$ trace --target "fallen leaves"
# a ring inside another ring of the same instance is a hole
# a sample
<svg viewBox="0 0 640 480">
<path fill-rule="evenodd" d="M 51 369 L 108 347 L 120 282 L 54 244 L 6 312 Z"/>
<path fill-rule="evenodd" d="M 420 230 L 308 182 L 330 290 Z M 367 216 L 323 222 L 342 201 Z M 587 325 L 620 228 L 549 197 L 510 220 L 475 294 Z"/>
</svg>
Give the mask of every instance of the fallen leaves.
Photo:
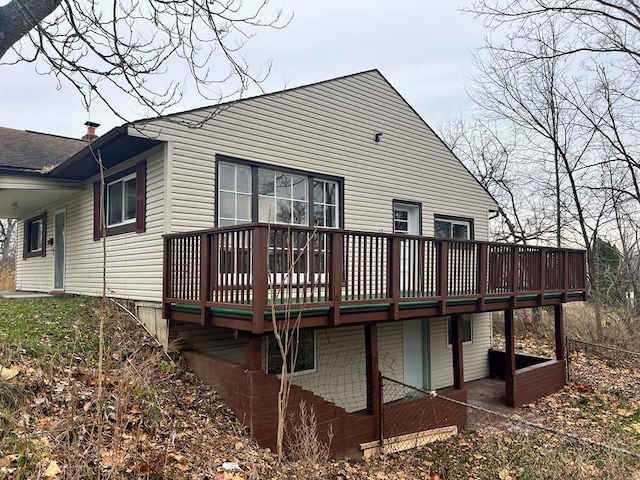
<svg viewBox="0 0 640 480">
<path fill-rule="evenodd" d="M 59 475 L 62 473 L 62 469 L 58 466 L 57 462 L 54 460 L 55 461 L 51 461 L 43 474 L 42 479 L 45 480 L 53 480 Z"/>
<path fill-rule="evenodd" d="M 0 458 L 0 468 L 5 467 L 7 467 L 18 460 L 18 455 L 13 454 L 5 456 L 6 457 Z"/>
<path fill-rule="evenodd" d="M 20 373 L 20 369 L 17 365 L 13 365 L 9 367 L 8 368 L 0 365 L 0 378 L 2 378 L 2 380 L 10 380 L 14 378 Z"/>
</svg>

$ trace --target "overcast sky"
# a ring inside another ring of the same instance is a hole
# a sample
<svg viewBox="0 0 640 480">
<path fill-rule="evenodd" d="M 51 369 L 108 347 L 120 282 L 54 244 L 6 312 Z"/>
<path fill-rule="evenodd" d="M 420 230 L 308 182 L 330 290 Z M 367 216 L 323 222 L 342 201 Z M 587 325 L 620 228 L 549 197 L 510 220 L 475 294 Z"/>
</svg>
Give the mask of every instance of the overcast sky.
<svg viewBox="0 0 640 480">
<path fill-rule="evenodd" d="M 247 46 L 247 54 L 253 65 L 272 59 L 273 63 L 271 74 L 263 86 L 267 93 L 375 68 L 379 70 L 428 123 L 434 127 L 459 116 L 472 107 L 465 90 L 469 83 L 472 54 L 483 44 L 485 33 L 480 22 L 458 10 L 469 0 L 428 1 L 422 0 L 385 1 L 381 0 L 335 0 L 313 1 L 271 0 L 270 7 L 281 5 L 285 12 L 295 16 L 284 30 L 260 30 Z M 39 76 L 33 63 L 12 66 L 0 65 L 0 126 L 78 137 L 85 133 L 84 123 L 89 115 L 83 106 L 78 92 L 68 84 L 58 84 L 54 76 Z M 103 134 L 123 122 L 100 105 L 94 104 L 90 112 L 91 120 L 101 124 L 97 134 Z M 144 111 L 130 100 L 116 104 L 127 120 L 136 120 L 145 116 Z M 189 95 L 173 112 L 207 105 L 212 102 Z"/>
</svg>

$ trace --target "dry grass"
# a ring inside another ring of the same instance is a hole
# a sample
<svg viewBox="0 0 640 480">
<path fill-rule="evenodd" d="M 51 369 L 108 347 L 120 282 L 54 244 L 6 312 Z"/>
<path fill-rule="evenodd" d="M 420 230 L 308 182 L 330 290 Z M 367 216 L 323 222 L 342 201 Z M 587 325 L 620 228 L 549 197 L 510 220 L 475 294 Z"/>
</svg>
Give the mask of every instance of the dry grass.
<svg viewBox="0 0 640 480">
<path fill-rule="evenodd" d="M 0 290 L 15 290 L 15 269 L 4 266 L 0 268 Z"/>
<path fill-rule="evenodd" d="M 597 333 L 594 308 L 590 303 L 577 302 L 564 305 L 564 320 L 565 334 L 570 337 L 589 342 L 600 343 L 632 350 L 640 351 L 640 338 L 636 333 L 640 325 L 640 319 L 628 310 L 618 310 L 611 308 L 605 308 L 602 313 L 604 339 L 599 341 Z M 527 348 L 535 346 L 536 351 L 530 352 L 545 355 L 552 353 L 548 346 L 553 346 L 555 341 L 555 332 L 553 308 L 548 307 L 537 309 L 523 309 L 514 311 L 514 332 L 516 344 Z M 504 338 L 504 317 L 502 312 L 493 312 L 493 332 L 497 339 Z"/>
<path fill-rule="evenodd" d="M 307 406 L 306 401 L 300 400 L 298 415 L 290 415 L 285 435 L 285 441 L 288 457 L 292 462 L 290 468 L 308 480 L 326 478 L 323 468 L 330 459 L 330 449 L 333 438 L 333 432 L 330 426 L 326 442 L 319 438 L 317 428 L 317 420 L 313 405 Z"/>
</svg>

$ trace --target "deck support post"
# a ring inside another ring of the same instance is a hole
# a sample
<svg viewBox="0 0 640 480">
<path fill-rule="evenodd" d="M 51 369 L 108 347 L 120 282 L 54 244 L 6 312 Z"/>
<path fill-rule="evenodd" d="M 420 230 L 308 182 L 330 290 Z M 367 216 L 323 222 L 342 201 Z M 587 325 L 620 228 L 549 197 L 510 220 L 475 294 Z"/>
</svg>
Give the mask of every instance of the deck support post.
<svg viewBox="0 0 640 480">
<path fill-rule="evenodd" d="M 515 353 L 514 326 L 514 311 L 510 309 L 504 311 L 504 320 L 505 324 L 504 328 L 505 334 L 505 382 L 506 406 L 515 407 L 515 394 L 514 390 L 515 384 L 515 374 L 516 370 Z"/>
<path fill-rule="evenodd" d="M 254 252 L 252 258 L 252 264 L 253 280 L 252 284 L 253 292 L 253 306 L 252 333 L 259 334 L 264 332 L 265 312 L 267 308 L 267 300 L 269 292 L 269 278 L 266 259 L 268 258 L 269 250 L 269 232 L 268 227 L 262 226 L 256 226 L 253 231 L 253 237 L 252 239 Z"/>
<path fill-rule="evenodd" d="M 565 356 L 564 333 L 563 310 L 563 305 L 554 305 L 555 335 L 555 346 L 556 360 L 563 360 Z"/>
<path fill-rule="evenodd" d="M 396 237 L 389 237 L 389 260 L 388 258 L 389 277 L 388 283 L 389 287 L 389 292 L 388 294 L 392 300 L 390 307 L 390 318 L 394 320 L 398 320 L 400 297 L 400 264 L 400 249 L 401 239 Z"/>
<path fill-rule="evenodd" d="M 379 416 L 381 409 L 381 400 L 382 396 L 380 392 L 382 387 L 379 374 L 378 337 L 377 324 L 365 324 L 365 331 L 366 367 L 367 391 L 367 413 L 374 415 Z"/>
<path fill-rule="evenodd" d="M 464 376 L 463 357 L 462 334 L 462 323 L 460 315 L 452 315 L 451 318 L 452 340 L 453 373 L 454 379 L 454 389 L 460 390 L 464 389 Z"/>
<path fill-rule="evenodd" d="M 262 370 L 262 366 L 263 352 L 262 353 L 263 340 L 262 342 L 263 337 L 258 335 L 250 335 L 247 340 L 246 347 L 246 355 L 245 368 L 249 371 L 257 371 Z"/>
<path fill-rule="evenodd" d="M 330 325 L 335 326 L 340 325 L 340 306 L 342 299 L 343 269 L 344 267 L 344 234 L 341 232 L 336 232 L 331 235 L 330 268 L 329 272 L 330 286 L 329 294 L 332 305 L 330 308 Z"/>
</svg>

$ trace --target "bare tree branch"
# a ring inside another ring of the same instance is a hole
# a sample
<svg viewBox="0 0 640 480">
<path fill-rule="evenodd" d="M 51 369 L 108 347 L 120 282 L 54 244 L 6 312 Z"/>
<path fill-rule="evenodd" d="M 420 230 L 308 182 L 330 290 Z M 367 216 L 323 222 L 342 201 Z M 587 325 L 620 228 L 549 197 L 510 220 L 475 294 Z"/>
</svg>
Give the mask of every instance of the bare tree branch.
<svg viewBox="0 0 640 480">
<path fill-rule="evenodd" d="M 109 106 L 114 113 L 122 118 L 109 101 L 115 90 L 135 100 L 152 114 L 159 114 L 179 101 L 187 88 L 194 88 L 204 97 L 218 101 L 242 93 L 252 84 L 260 84 L 269 72 L 269 65 L 263 70 L 252 71 L 243 53 L 246 45 L 259 27 L 281 28 L 287 25 L 281 11 L 268 11 L 268 0 L 262 0 L 257 5 L 247 6 L 240 0 L 193 0 L 186 2 L 175 0 L 100 0 L 89 2 L 78 0 L 14 0 L 0 8 L 0 58 L 5 65 L 21 62 L 45 62 L 49 73 L 70 82 L 81 92 L 88 106 L 93 99 L 99 99 Z"/>
</svg>

